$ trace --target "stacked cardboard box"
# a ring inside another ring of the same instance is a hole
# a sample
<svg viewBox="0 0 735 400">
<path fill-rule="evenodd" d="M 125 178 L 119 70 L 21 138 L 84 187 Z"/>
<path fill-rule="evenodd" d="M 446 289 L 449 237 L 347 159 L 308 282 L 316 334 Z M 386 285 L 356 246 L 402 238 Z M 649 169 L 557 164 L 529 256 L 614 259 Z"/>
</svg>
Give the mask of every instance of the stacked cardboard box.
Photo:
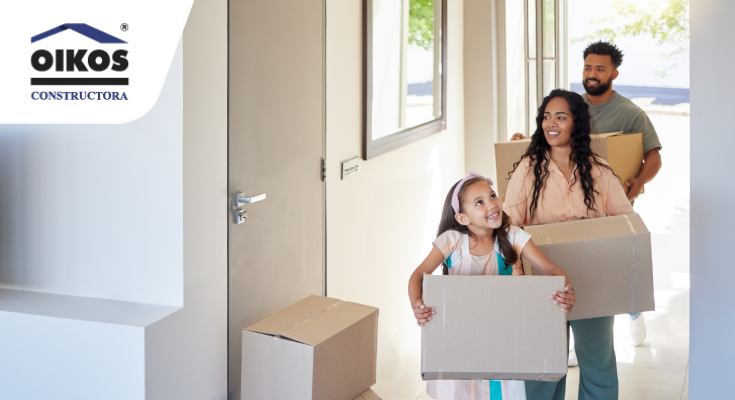
<svg viewBox="0 0 735 400">
<path fill-rule="evenodd" d="M 539 225 L 525 226 L 524 230 L 532 235 L 533 241 L 544 254 L 567 273 L 574 288 L 576 297 L 576 304 L 568 315 L 569 320 L 583 319 L 655 310 L 653 291 L 652 259 L 650 234 L 638 213 L 611 217 L 588 219 Z M 524 269 L 526 274 L 540 274 L 524 259 Z"/>
<path fill-rule="evenodd" d="M 504 201 L 510 177 L 509 175 L 514 169 L 514 164 L 518 162 L 525 153 L 531 142 L 530 138 L 506 142 L 495 143 L 495 154 L 497 181 L 496 182 L 496 194 Z"/>
<path fill-rule="evenodd" d="M 562 291 L 566 279 L 559 277 L 424 275 L 422 299 L 426 305 L 435 308 L 436 313 L 422 329 L 422 376 L 424 380 L 448 379 L 531 380 L 558 381 L 567 373 L 567 329 L 566 316 L 549 297 L 553 291 Z"/>
<path fill-rule="evenodd" d="M 607 161 L 613 170 L 618 176 L 622 185 L 630 179 L 638 176 L 643 161 L 642 138 L 642 133 L 623 134 L 620 132 L 613 133 L 591 134 L 591 147 L 594 152 Z M 530 137 L 522 140 L 495 143 L 495 153 L 497 180 L 497 195 L 504 200 L 509 180 L 509 173 L 513 171 L 515 165 L 525 153 L 531 142 Z M 627 187 L 624 187 L 625 193 L 627 193 Z"/>
<path fill-rule="evenodd" d="M 264 319 L 246 328 L 243 332 L 242 343 L 242 399 L 264 400 L 269 399 L 310 400 L 353 400 L 368 390 L 376 381 L 378 309 L 358 304 L 320 296 L 311 296 Z"/>
</svg>

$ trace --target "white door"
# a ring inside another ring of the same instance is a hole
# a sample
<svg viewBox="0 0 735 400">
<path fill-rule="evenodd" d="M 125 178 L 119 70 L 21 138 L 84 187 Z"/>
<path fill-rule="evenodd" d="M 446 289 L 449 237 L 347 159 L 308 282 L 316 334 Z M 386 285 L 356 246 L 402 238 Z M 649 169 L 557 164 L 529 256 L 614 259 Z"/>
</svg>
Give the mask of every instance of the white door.
<svg viewBox="0 0 735 400">
<path fill-rule="evenodd" d="M 265 199 L 238 207 L 247 212 L 247 218 L 240 225 L 235 222 L 236 211 L 230 205 L 229 252 L 229 380 L 230 399 L 240 399 L 241 340 L 243 328 L 309 295 L 324 293 L 324 264 L 325 202 L 321 168 L 324 151 L 324 47 L 324 0 L 234 0 L 229 2 L 229 188 L 231 202 L 239 191 L 249 198 L 265 194 Z"/>
</svg>

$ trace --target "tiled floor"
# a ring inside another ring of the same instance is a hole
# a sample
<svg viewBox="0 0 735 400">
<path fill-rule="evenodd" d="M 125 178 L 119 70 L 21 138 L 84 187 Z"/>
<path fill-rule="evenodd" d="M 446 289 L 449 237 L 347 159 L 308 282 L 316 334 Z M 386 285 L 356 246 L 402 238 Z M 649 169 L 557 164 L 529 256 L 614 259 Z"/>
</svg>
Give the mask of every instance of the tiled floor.
<svg viewBox="0 0 735 400">
<path fill-rule="evenodd" d="M 642 346 L 634 347 L 627 344 L 629 317 L 625 315 L 615 317 L 615 345 L 620 385 L 620 399 L 673 400 L 688 400 L 689 319 L 689 116 L 650 116 L 659 133 L 665 149 L 662 153 L 664 167 L 655 181 L 646 186 L 646 194 L 637 200 L 635 208 L 642 216 L 652 234 L 656 312 L 645 313 L 647 337 Z M 408 321 L 406 326 L 379 344 L 377 384 L 372 388 L 385 400 L 404 400 L 427 399 L 425 385 L 420 376 L 420 328 Z M 579 375 L 577 367 L 569 369 L 566 400 L 576 400 Z"/>
</svg>

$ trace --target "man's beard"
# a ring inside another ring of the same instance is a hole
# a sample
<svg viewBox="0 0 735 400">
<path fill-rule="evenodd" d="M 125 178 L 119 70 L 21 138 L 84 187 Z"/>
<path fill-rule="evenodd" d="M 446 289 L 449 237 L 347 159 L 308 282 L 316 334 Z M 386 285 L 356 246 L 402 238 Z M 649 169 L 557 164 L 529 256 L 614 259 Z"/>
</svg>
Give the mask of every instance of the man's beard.
<svg viewBox="0 0 735 400">
<path fill-rule="evenodd" d="M 583 81 L 583 86 L 587 94 L 593 96 L 598 96 L 603 94 L 608 91 L 612 83 L 612 76 L 607 82 L 603 84 L 598 80 L 593 78 L 588 80 L 598 81 L 598 84 L 596 88 L 590 88 L 587 83 L 587 79 Z"/>
</svg>

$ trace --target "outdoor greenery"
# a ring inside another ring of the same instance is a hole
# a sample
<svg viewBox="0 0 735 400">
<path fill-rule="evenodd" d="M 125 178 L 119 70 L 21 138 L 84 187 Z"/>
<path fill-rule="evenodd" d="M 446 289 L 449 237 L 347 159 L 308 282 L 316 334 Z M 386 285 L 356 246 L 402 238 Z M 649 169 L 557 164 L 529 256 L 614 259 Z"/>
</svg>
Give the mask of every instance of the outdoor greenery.
<svg viewBox="0 0 735 400">
<path fill-rule="evenodd" d="M 665 62 L 656 74 L 663 77 L 669 71 L 688 58 L 690 34 L 689 27 L 689 0 L 618 0 L 613 3 L 611 16 L 590 22 L 601 27 L 593 33 L 584 37 L 573 39 L 575 43 L 581 42 L 588 43 L 598 40 L 613 42 L 620 37 L 651 36 L 659 46 L 668 45 L 674 45 L 674 50 L 662 55 Z"/>
<path fill-rule="evenodd" d="M 434 0 L 409 0 L 409 33 L 408 44 L 419 47 L 429 51 L 433 51 L 434 27 Z"/>
</svg>

